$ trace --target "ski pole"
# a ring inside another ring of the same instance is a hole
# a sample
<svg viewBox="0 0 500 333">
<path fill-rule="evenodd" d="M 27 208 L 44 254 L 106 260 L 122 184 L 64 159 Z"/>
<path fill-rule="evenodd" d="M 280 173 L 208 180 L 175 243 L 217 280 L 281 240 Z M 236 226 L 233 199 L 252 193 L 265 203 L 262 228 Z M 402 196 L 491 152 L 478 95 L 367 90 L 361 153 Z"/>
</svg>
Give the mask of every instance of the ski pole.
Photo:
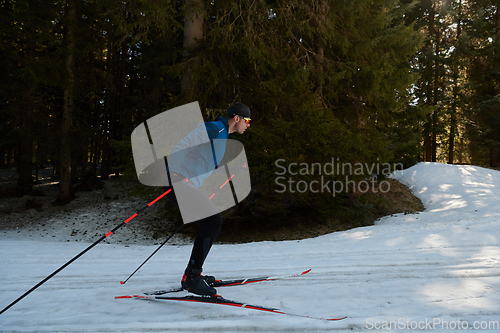
<svg viewBox="0 0 500 333">
<path fill-rule="evenodd" d="M 152 201 L 146 206 L 145 206 L 138 211 L 113 229 L 100 238 L 81 252 L 52 273 L 33 287 L 15 300 L 2 310 L 0 311 L 0 315 L 38 288 L 68 266 L 79 258 L 102 241 L 108 237 L 121 227 L 132 220 L 139 214 L 146 209 L 151 206 L 172 190 L 169 189 Z"/>
<path fill-rule="evenodd" d="M 155 254 L 178 232 L 180 231 L 184 224 L 181 224 L 163 243 L 141 264 L 126 280 L 122 281 L 120 281 L 121 284 L 125 284 L 143 265 Z"/>
</svg>

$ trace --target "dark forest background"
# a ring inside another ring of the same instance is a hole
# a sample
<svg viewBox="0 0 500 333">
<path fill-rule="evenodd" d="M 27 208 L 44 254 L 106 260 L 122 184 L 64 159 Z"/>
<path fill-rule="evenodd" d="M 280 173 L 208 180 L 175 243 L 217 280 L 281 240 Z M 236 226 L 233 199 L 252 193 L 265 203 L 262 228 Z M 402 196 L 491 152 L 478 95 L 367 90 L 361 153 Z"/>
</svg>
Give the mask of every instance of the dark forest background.
<svg viewBox="0 0 500 333">
<path fill-rule="evenodd" d="M 423 0 L 275 1 L 253 0 L 129 0 L 0 0 L 0 73 L 0 168 L 15 167 L 19 175 L 17 187 L 19 195 L 32 193 L 37 169 L 53 164 L 60 183 L 56 204 L 64 204 L 74 199 L 74 185 L 82 179 L 106 178 L 119 173 L 135 178 L 130 142 L 132 130 L 147 119 L 171 108 L 198 100 L 207 122 L 238 100 L 252 109 L 252 127 L 238 139 L 244 142 L 251 170 L 252 184 L 251 203 L 259 216 L 284 215 L 303 210 L 321 217 L 346 205 L 346 195 L 318 195 L 310 191 L 279 194 L 275 192 L 276 159 L 284 159 L 288 163 L 328 163 L 333 158 L 350 163 L 402 163 L 406 168 L 422 160 L 500 167 L 500 0 Z"/>
</svg>

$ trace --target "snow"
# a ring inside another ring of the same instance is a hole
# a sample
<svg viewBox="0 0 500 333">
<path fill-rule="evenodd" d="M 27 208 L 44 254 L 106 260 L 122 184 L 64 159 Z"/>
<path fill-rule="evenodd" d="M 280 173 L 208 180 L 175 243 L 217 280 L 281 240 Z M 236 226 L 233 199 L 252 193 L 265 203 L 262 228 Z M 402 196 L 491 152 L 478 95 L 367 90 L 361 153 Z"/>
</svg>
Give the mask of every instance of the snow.
<svg viewBox="0 0 500 333">
<path fill-rule="evenodd" d="M 113 299 L 117 295 L 136 294 L 144 291 L 177 286 L 191 249 L 190 245 L 166 245 L 126 285 L 119 284 L 157 247 L 151 246 L 108 244 L 98 245 L 31 294 L 0 316 L 0 332 L 219 332 L 324 332 L 329 331 L 352 332 L 404 332 L 415 330 L 456 332 L 466 329 L 500 332 L 500 248 L 499 244 L 500 226 L 500 172 L 479 167 L 421 163 L 409 169 L 392 174 L 394 178 L 409 186 L 425 205 L 427 210 L 418 214 L 398 214 L 380 219 L 375 225 L 298 241 L 262 242 L 234 245 L 215 245 L 204 267 L 205 272 L 220 278 L 230 278 L 293 274 L 311 268 L 311 272 L 305 276 L 251 285 L 219 288 L 218 292 L 227 298 L 281 309 L 287 312 L 322 317 L 349 316 L 344 321 L 332 322 L 309 319 L 216 305 L 161 302 L 132 299 Z M 15 239 L 4 233 L 0 238 L 0 308 L 3 308 L 85 248 L 89 243 L 75 242 L 54 242 L 20 238 L 18 233 Z"/>
</svg>

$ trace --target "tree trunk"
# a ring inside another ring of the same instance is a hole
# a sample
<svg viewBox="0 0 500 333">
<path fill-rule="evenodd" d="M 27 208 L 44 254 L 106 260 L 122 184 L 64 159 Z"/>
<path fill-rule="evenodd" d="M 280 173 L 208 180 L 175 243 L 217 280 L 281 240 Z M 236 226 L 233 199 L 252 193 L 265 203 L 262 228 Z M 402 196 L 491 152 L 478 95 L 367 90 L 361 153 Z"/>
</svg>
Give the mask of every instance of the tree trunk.
<svg viewBox="0 0 500 333">
<path fill-rule="evenodd" d="M 457 107 L 458 93 L 459 89 L 458 84 L 459 66 L 454 64 L 453 73 L 453 101 L 451 106 L 450 115 L 451 116 L 450 123 L 449 143 L 448 156 L 448 164 L 454 164 L 454 158 L 455 142 L 457 127 Z"/>
<path fill-rule="evenodd" d="M 432 134 L 433 130 L 432 125 L 432 116 L 428 114 L 426 118 L 427 120 L 424 126 L 424 161 L 429 162 L 433 161 L 432 160 Z"/>
<path fill-rule="evenodd" d="M 500 59 L 500 2 L 497 0 L 496 17 L 496 48 L 494 56 L 496 59 L 496 73 L 500 72 L 500 64 L 498 60 Z M 490 167 L 500 167 L 500 134 L 497 132 L 495 136 L 496 141 L 490 149 Z M 500 79 L 497 79 L 495 88 L 497 96 L 500 96 Z M 497 106 L 496 114 L 499 115 L 500 113 L 499 107 Z"/>
<path fill-rule="evenodd" d="M 328 24 L 326 19 L 328 12 L 328 6 L 326 1 L 321 1 L 318 3 L 317 16 L 316 14 L 317 19 L 313 22 L 314 26 L 317 30 L 316 39 L 316 65 L 317 69 L 316 82 L 316 87 L 315 92 L 318 97 L 320 103 L 324 105 L 323 96 L 323 89 L 325 82 L 325 77 L 324 73 L 325 69 L 325 55 L 324 38 L 324 34 L 326 34 L 325 28 Z"/>
<path fill-rule="evenodd" d="M 438 25 L 434 23 L 434 18 L 433 21 L 433 29 L 435 33 L 435 55 L 434 74 L 433 97 L 433 101 L 432 105 L 436 107 L 432 115 L 432 162 L 437 162 L 437 135 L 439 118 L 438 115 L 438 102 L 440 99 L 439 93 L 440 81 L 440 52 L 441 36 Z M 433 11 L 432 11 L 434 16 L 434 9 Z"/>
<path fill-rule="evenodd" d="M 500 146 L 497 144 L 490 148 L 490 167 L 500 167 Z"/>
<path fill-rule="evenodd" d="M 37 86 L 35 78 L 25 81 L 26 86 L 22 93 L 22 99 L 20 107 L 21 115 L 22 119 L 20 128 L 21 132 L 21 138 L 18 145 L 18 157 L 17 161 L 18 171 L 18 186 L 23 194 L 27 194 L 31 192 L 33 183 L 32 176 L 33 139 L 33 112 L 36 106 L 36 97 Z M 32 19 L 27 22 L 25 27 L 26 31 L 26 40 L 25 53 L 27 59 L 35 59 L 36 55 L 36 37 L 37 33 L 35 24 Z"/>
<path fill-rule="evenodd" d="M 454 162 L 454 156 L 456 129 L 457 124 L 456 109 L 456 104 L 455 100 L 452 104 L 451 116 L 451 120 L 449 138 L 448 160 L 448 164 L 453 164 Z M 455 92 L 454 94 L 454 98 L 456 98 Z M 456 89 L 455 87 L 454 90 Z"/>
<path fill-rule="evenodd" d="M 432 130 L 433 128 L 432 135 L 432 143 L 431 141 L 432 147 L 432 162 L 436 162 L 437 160 L 437 134 L 438 116 L 437 111 L 434 111 L 432 117 Z"/>
<path fill-rule="evenodd" d="M 76 40 L 74 23 L 76 22 L 76 10 L 74 1 L 69 0 L 67 6 L 67 30 L 66 37 L 68 54 L 66 60 L 67 79 L 64 92 L 63 111 L 63 116 L 61 128 L 60 165 L 60 173 L 59 194 L 54 204 L 61 205 L 65 205 L 75 198 L 74 193 L 72 188 L 71 157 L 70 133 L 73 125 L 74 103 L 75 77 L 74 79 L 74 56 Z"/>
<path fill-rule="evenodd" d="M 194 72 L 200 65 L 200 59 L 195 56 L 197 50 L 204 35 L 203 28 L 205 9 L 203 0 L 186 0 L 183 48 L 183 59 L 187 64 L 187 69 L 181 81 L 181 93 L 187 100 L 191 100 L 194 96 L 194 89 L 192 77 Z"/>
<path fill-rule="evenodd" d="M 436 13 L 433 2 L 429 1 L 425 3 L 428 9 L 428 29 L 430 37 L 425 46 L 424 51 L 428 49 L 429 53 L 433 53 L 434 59 L 427 55 L 424 79 L 426 80 L 426 98 L 425 105 L 434 107 L 432 113 L 426 115 L 426 121 L 424 125 L 423 137 L 424 141 L 424 160 L 427 162 L 435 162 L 437 149 L 436 141 L 437 112 L 436 106 L 437 102 L 437 89 L 439 70 L 437 58 L 438 58 L 438 41 L 440 37 L 437 31 L 438 29 L 435 22 L 435 17 Z"/>
<path fill-rule="evenodd" d="M 457 104 L 459 87 L 458 84 L 458 80 L 460 68 L 460 62 L 459 55 L 454 55 L 453 62 L 453 100 L 451 110 L 451 119 L 450 128 L 449 143 L 448 160 L 448 164 L 454 164 L 454 159 L 455 141 L 457 126 Z M 460 43 L 461 30 L 462 24 L 461 25 L 462 13 L 462 4 L 461 0 L 458 2 L 459 7 L 459 11 L 457 19 L 457 31 L 456 44 Z"/>
<path fill-rule="evenodd" d="M 434 4 L 431 4 L 429 10 L 429 27 L 428 27 L 430 36 L 434 36 L 434 55 L 436 59 L 432 60 L 433 66 L 429 69 L 430 73 L 429 80 L 429 88 L 430 94 L 428 94 L 429 104 L 436 107 L 438 98 L 439 64 L 438 60 L 439 58 L 439 43 L 440 39 L 439 30 L 435 22 L 435 11 Z M 435 107 L 433 111 L 427 118 L 427 134 L 425 138 L 426 161 L 436 162 L 437 158 L 437 137 L 438 111 Z"/>
<path fill-rule="evenodd" d="M 106 62 L 107 67 L 105 85 L 105 94 L 103 122 L 101 133 L 102 133 L 102 146 L 101 179 L 105 180 L 109 179 L 109 175 L 113 172 L 112 162 L 114 157 L 114 151 L 109 142 L 113 137 L 115 129 L 116 109 L 116 105 L 118 96 L 116 83 L 118 74 L 117 66 L 118 56 L 117 38 L 115 34 L 115 27 L 111 24 L 107 26 L 109 30 L 108 35 L 109 35 L 107 43 L 108 51 Z"/>
</svg>

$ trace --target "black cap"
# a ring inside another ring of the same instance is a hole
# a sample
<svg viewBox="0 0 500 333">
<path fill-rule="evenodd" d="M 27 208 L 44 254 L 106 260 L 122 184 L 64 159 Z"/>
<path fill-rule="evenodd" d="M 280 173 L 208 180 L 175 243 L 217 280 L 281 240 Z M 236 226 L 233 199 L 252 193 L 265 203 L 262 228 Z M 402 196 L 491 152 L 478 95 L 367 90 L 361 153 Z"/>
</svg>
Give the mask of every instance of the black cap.
<svg viewBox="0 0 500 333">
<path fill-rule="evenodd" d="M 234 117 L 236 115 L 244 117 L 250 117 L 251 115 L 250 108 L 247 106 L 239 102 L 232 104 L 227 110 L 227 117 L 230 118 Z"/>
</svg>

